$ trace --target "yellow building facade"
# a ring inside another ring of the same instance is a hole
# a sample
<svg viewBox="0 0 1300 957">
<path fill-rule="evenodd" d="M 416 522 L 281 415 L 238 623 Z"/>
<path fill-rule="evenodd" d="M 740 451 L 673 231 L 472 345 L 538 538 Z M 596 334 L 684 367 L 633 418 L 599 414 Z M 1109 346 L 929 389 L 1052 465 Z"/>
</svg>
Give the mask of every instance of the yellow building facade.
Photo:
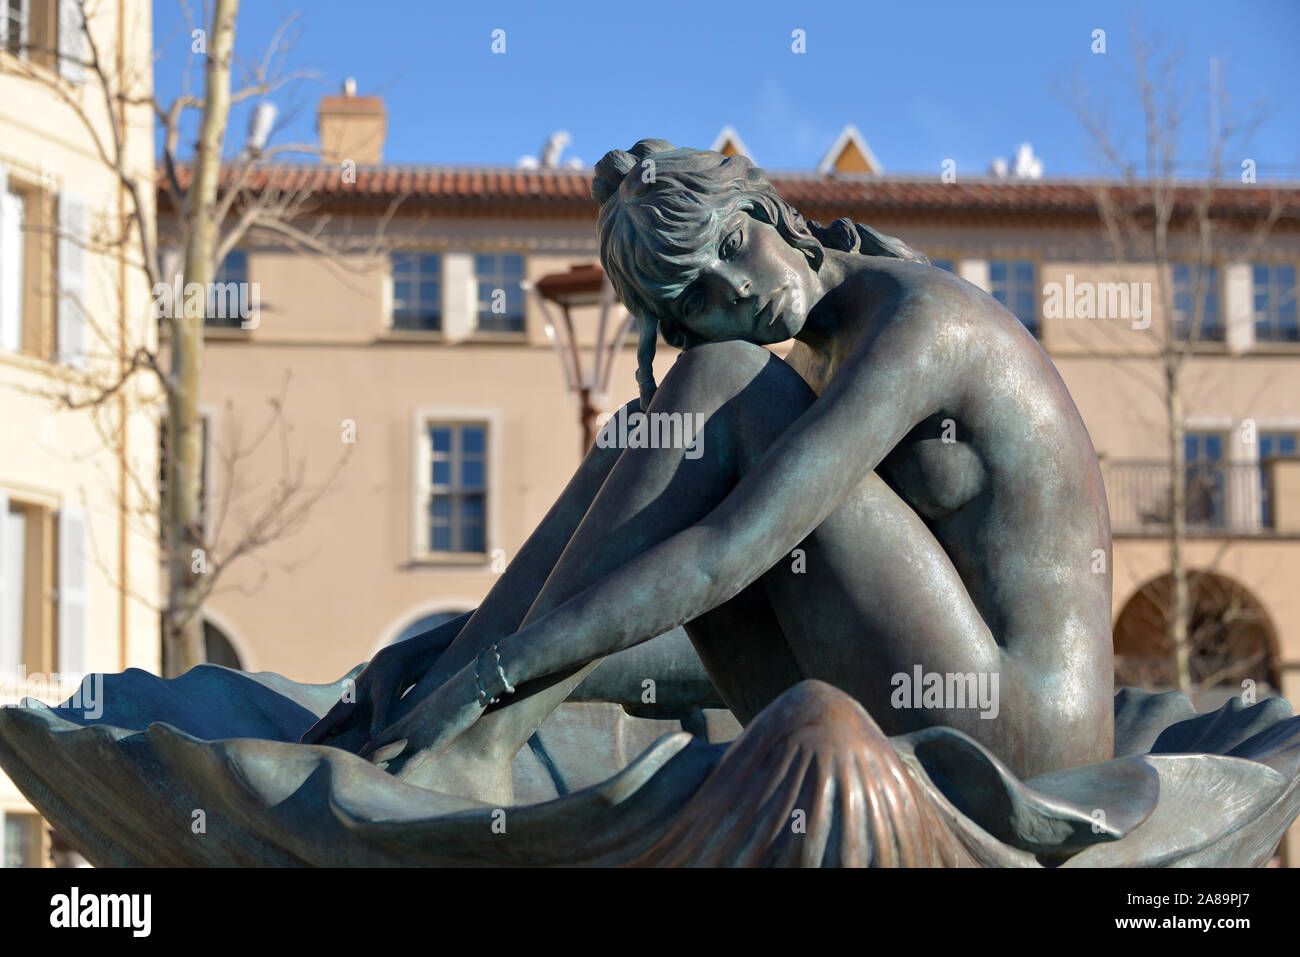
<svg viewBox="0 0 1300 957">
<path fill-rule="evenodd" d="M 62 400 L 83 401 L 93 383 L 111 383 L 120 374 L 122 355 L 154 342 L 147 284 L 141 279 L 139 243 L 118 241 L 129 205 L 114 172 L 102 159 L 95 143 L 112 142 L 110 122 L 120 123 L 124 169 L 149 184 L 153 174 L 153 116 L 149 108 L 120 106 L 111 115 L 97 74 L 87 64 L 96 48 L 106 66 L 110 89 L 147 96 L 152 82 L 151 7 L 143 0 L 94 5 L 87 24 L 78 4 L 61 0 L 28 0 L 9 5 L 0 50 L 0 430 L 0 704 L 16 705 L 27 695 L 48 702 L 71 696 L 87 673 L 158 667 L 158 533 L 132 477 L 157 475 L 158 435 L 155 415 L 134 384 L 92 408 L 72 408 Z M 0 775 L 0 850 L 8 866 L 40 866 L 51 858 L 48 831 L 8 779 Z M 85 688 L 86 705 L 95 707 L 95 688 Z"/>
</svg>

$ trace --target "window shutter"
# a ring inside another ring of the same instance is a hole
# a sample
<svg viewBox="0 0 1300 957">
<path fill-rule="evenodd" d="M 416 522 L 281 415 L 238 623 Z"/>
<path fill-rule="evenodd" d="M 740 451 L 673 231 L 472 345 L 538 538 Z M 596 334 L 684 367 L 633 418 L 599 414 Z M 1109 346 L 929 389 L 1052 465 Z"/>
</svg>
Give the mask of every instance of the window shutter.
<svg viewBox="0 0 1300 957">
<path fill-rule="evenodd" d="M 59 298 L 57 312 L 58 361 L 77 368 L 84 368 L 86 358 L 84 338 L 85 332 L 84 300 L 85 292 L 85 279 L 86 203 L 79 197 L 64 192 L 59 199 L 59 221 L 60 235 L 58 245 Z"/>
<path fill-rule="evenodd" d="M 58 0 L 58 14 L 57 37 L 60 75 L 71 82 L 79 84 L 84 81 L 85 68 L 83 64 L 87 56 L 86 36 L 83 27 L 83 14 L 80 0 Z"/>
<path fill-rule="evenodd" d="M 20 607 L 21 596 L 16 593 L 18 578 L 16 571 L 12 566 L 14 546 L 10 539 L 8 494 L 0 490 L 0 679 L 16 676 L 21 659 L 21 635 L 17 633 L 17 620 L 16 609 Z"/>
<path fill-rule="evenodd" d="M 8 191 L 6 171 L 0 166 L 0 349 L 16 351 L 21 347 L 21 322 L 22 300 L 21 293 L 22 271 L 22 206 L 19 197 L 11 195 Z"/>
<path fill-rule="evenodd" d="M 477 300 L 477 287 L 474 269 L 474 255 L 467 252 L 449 252 L 442 255 L 443 281 L 443 330 L 448 340 L 454 342 L 464 340 L 472 334 L 476 326 Z"/>
<path fill-rule="evenodd" d="M 87 519 L 85 511 L 77 507 L 65 507 L 59 512 L 58 531 L 59 564 L 58 575 L 58 666 L 61 675 L 85 675 L 85 664 L 87 551 L 86 547 Z"/>
<path fill-rule="evenodd" d="M 963 279 L 971 283 L 986 292 L 990 291 L 991 287 L 989 261 L 984 259 L 968 259 L 959 260 L 957 265 L 958 275 Z"/>
<path fill-rule="evenodd" d="M 1224 295 L 1222 304 L 1223 318 L 1226 327 L 1225 342 L 1229 351 L 1233 353 L 1241 353 L 1250 350 L 1254 346 L 1255 330 L 1253 271 L 1251 264 L 1246 262 L 1229 262 L 1224 270 Z"/>
</svg>

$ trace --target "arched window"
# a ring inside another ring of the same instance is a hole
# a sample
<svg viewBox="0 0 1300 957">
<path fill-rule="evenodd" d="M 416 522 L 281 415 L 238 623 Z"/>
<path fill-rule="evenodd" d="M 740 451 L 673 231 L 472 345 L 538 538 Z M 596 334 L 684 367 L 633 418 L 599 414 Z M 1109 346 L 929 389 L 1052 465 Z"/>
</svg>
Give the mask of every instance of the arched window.
<svg viewBox="0 0 1300 957">
<path fill-rule="evenodd" d="M 391 644 L 397 643 L 433 629 L 464 614 L 469 609 L 441 611 L 425 615 L 411 622 L 396 635 Z"/>
<path fill-rule="evenodd" d="M 1264 697 L 1278 687 L 1275 631 L 1261 603 L 1243 585 L 1213 572 L 1192 572 L 1189 579 L 1190 617 L 1188 627 L 1191 681 L 1199 689 L 1219 688 L 1240 695 L 1243 680 L 1249 679 L 1258 683 L 1257 696 Z M 1116 623 L 1114 634 L 1116 686 L 1138 686 L 1149 690 L 1166 689 L 1176 686 L 1172 649 L 1167 630 L 1173 604 L 1173 578 L 1168 573 L 1147 583 L 1128 600 Z"/>
<path fill-rule="evenodd" d="M 205 620 L 203 626 L 206 657 L 206 663 L 220 665 L 238 670 L 243 670 L 241 661 L 233 646 L 223 632 L 210 621 Z"/>
</svg>

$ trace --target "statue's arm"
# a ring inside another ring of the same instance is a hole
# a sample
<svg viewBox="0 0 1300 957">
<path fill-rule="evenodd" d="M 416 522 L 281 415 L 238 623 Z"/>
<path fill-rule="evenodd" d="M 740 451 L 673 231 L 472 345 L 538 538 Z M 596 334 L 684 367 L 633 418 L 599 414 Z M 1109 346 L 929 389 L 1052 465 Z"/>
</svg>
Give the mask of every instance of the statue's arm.
<svg viewBox="0 0 1300 957">
<path fill-rule="evenodd" d="M 357 677 L 351 695 L 346 695 L 301 738 L 306 743 L 328 743 L 343 747 L 358 746 L 388 722 L 404 691 L 415 683 L 412 702 L 471 661 L 475 633 L 510 633 L 517 629 L 619 456 L 620 450 L 595 447 L 588 453 L 564 491 L 515 556 L 478 608 L 438 627 L 380 651 Z"/>
<path fill-rule="evenodd" d="M 892 305 L 884 322 L 862 338 L 821 395 L 744 476 L 728 496 L 704 519 L 643 553 L 544 616 L 498 643 L 505 676 L 514 686 L 579 665 L 649 639 L 721 605 L 758 578 L 814 530 L 913 427 L 960 396 L 964 370 L 970 363 L 965 323 L 942 325 L 932 320 L 933 304 L 902 299 Z"/>
<path fill-rule="evenodd" d="M 621 449 L 593 446 L 558 499 L 511 560 L 453 644 L 437 662 L 426 684 L 451 675 L 469 661 L 478 643 L 475 637 L 485 634 L 510 634 L 520 626 L 545 582 L 567 546 L 621 453 Z M 633 400 L 627 408 L 639 407 L 639 400 Z"/>
</svg>

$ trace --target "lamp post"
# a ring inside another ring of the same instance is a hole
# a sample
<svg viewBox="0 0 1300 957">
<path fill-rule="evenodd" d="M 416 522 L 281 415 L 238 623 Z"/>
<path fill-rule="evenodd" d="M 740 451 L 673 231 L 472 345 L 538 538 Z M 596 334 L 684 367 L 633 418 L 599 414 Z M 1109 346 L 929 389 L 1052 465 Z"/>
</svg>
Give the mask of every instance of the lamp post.
<svg viewBox="0 0 1300 957">
<path fill-rule="evenodd" d="M 595 440 L 597 408 L 608 396 L 613 361 L 631 326 L 632 318 L 617 300 L 611 283 L 599 264 L 593 263 L 571 267 L 567 272 L 550 274 L 534 282 L 524 281 L 524 289 L 536 293 L 545 319 L 545 332 L 556 349 L 567 388 L 578 398 L 584 457 Z M 572 316 L 573 308 L 599 305 L 599 316 L 593 350 L 592 368 L 589 372 L 584 369 L 580 348 Z M 556 306 L 560 312 L 556 322 Z"/>
</svg>

